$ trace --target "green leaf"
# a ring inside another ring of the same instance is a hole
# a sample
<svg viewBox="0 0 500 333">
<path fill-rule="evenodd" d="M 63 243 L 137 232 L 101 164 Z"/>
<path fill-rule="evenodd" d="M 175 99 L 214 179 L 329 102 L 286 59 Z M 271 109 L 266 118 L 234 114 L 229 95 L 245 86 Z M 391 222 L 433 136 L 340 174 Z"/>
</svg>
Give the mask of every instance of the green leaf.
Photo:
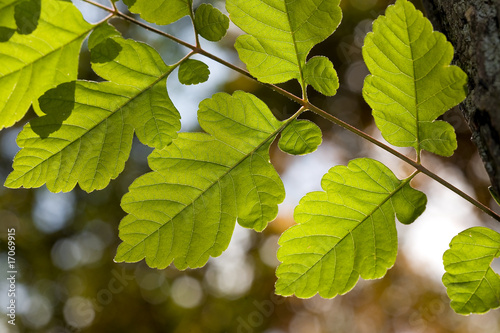
<svg viewBox="0 0 500 333">
<path fill-rule="evenodd" d="M 13 36 L 16 31 L 20 34 L 25 35 L 32 33 L 37 27 L 41 11 L 41 0 L 3 0 L 0 4 L 0 42 L 6 42 Z"/>
<path fill-rule="evenodd" d="M 216 8 L 209 4 L 202 4 L 196 9 L 194 24 L 197 32 L 204 38 L 210 41 L 216 42 L 222 39 L 225 35 L 229 26 L 229 18 Z"/>
<path fill-rule="evenodd" d="M 113 27 L 107 24 L 103 24 L 94 30 L 89 39 L 88 43 L 88 47 L 91 52 L 91 64 L 104 63 L 108 63 L 114 60 L 120 53 L 122 49 L 121 45 L 114 40 L 113 41 L 113 37 L 121 37 L 120 33 Z"/>
<path fill-rule="evenodd" d="M 442 114 L 465 99 L 466 93 L 467 76 L 460 68 L 450 65 L 454 50 L 443 34 L 433 31 L 430 23 L 408 0 L 397 0 L 395 5 L 388 8 L 385 16 L 380 17 L 373 23 L 373 32 L 367 35 L 363 49 L 363 57 L 372 75 L 366 78 L 363 90 L 363 96 L 373 110 L 373 115 L 377 125 L 385 139 L 391 144 L 402 147 L 414 147 L 419 154 L 422 149 L 443 156 L 451 156 L 457 146 L 455 132 L 451 125 L 442 121 L 434 121 Z"/>
<path fill-rule="evenodd" d="M 180 83 L 187 85 L 197 84 L 205 82 L 208 80 L 210 74 L 209 67 L 204 63 L 200 61 L 192 59 L 188 59 L 181 64 L 179 68 L 178 76 Z"/>
<path fill-rule="evenodd" d="M 319 92 L 327 96 L 331 96 L 335 95 L 339 85 L 337 74 L 332 64 L 328 58 L 324 57 L 318 57 L 318 56 L 310 59 L 306 64 L 304 68 L 304 78 L 306 83 L 311 85 Z"/>
<path fill-rule="evenodd" d="M 268 83 L 280 83 L 296 78 L 303 86 L 303 72 L 307 56 L 313 46 L 327 38 L 337 27 L 341 20 L 342 14 L 339 6 L 340 0 L 277 0 L 271 1 L 249 0 L 227 0 L 226 5 L 232 21 L 249 35 L 238 36 L 235 46 L 241 59 L 247 66 L 250 73 L 261 81 Z"/>
<path fill-rule="evenodd" d="M 218 256 L 227 248 L 237 219 L 240 225 L 260 231 L 277 216 L 278 209 L 277 205 L 283 201 L 285 194 L 282 182 L 269 160 L 269 146 L 286 124 L 278 121 L 264 103 L 251 94 L 238 91 L 231 95 L 219 93 L 201 102 L 198 113 L 199 123 L 206 133 L 180 133 L 178 138 L 168 147 L 161 150 L 157 149 L 150 155 L 149 164 L 154 171 L 136 179 L 122 200 L 122 208 L 129 214 L 120 222 L 119 235 L 123 242 L 117 249 L 116 262 L 135 262 L 144 259 L 150 267 L 165 268 L 173 261 L 175 266 L 180 269 L 204 266 L 210 256 Z"/>
<path fill-rule="evenodd" d="M 124 2 L 132 13 L 140 14 L 141 18 L 149 22 L 161 25 L 167 25 L 176 21 L 185 16 L 190 14 L 192 0 L 162 0 L 158 1 L 144 0 L 124 0 Z"/>
<path fill-rule="evenodd" d="M 410 187 L 411 178 L 401 181 L 384 165 L 372 159 L 363 158 L 351 161 L 347 166 L 338 166 L 331 168 L 321 181 L 324 192 L 313 192 L 306 195 L 295 209 L 294 218 L 298 224 L 285 231 L 279 241 L 278 259 L 282 262 L 277 269 L 276 293 L 286 296 L 294 294 L 299 297 L 310 297 L 317 293 L 323 297 L 330 298 L 347 292 L 353 288 L 360 276 L 364 279 L 374 279 L 382 277 L 395 262 L 398 244 L 395 222 L 395 213 L 400 221 L 407 223 L 414 221 L 425 209 L 426 195 Z"/>
<path fill-rule="evenodd" d="M 68 82 L 77 78 L 79 50 L 84 39 L 93 26 L 84 21 L 80 12 L 70 3 L 53 0 L 45 0 L 43 4 L 37 29 L 30 35 L 14 34 L 8 42 L 0 43 L 0 99 L 0 129 L 11 126 L 25 115 L 31 103 L 49 89 L 54 87 L 63 82 Z"/>
<path fill-rule="evenodd" d="M 15 9 L 18 4 L 25 0 L 3 0 L 0 4 L 0 27 L 2 28 L 9 29 L 13 34 L 17 28 L 16 21 L 14 15 Z M 9 39 L 4 40 L 0 41 L 5 41 Z"/>
<path fill-rule="evenodd" d="M 314 152 L 322 142 L 322 136 L 321 129 L 315 124 L 307 120 L 294 120 L 282 131 L 279 143 L 279 148 L 285 152 L 294 155 L 302 155 Z"/>
<path fill-rule="evenodd" d="M 500 257 L 500 234 L 490 229 L 482 227 L 473 227 L 462 232 L 453 238 L 450 244 L 450 249 L 444 253 L 443 259 L 446 272 L 443 277 L 443 282 L 447 289 L 447 293 L 451 300 L 451 306 L 458 314 L 484 313 L 492 309 L 500 307 L 500 276 L 494 272 L 491 266 L 493 259 Z"/>
<path fill-rule="evenodd" d="M 107 39 L 114 37 L 120 37 L 121 35 L 114 27 L 108 24 L 103 24 L 94 29 L 94 30 L 90 36 L 88 42 L 88 47 L 91 51 L 97 46 L 101 44 L 106 42 Z"/>
<path fill-rule="evenodd" d="M 45 183 L 51 192 L 70 191 L 78 183 L 82 189 L 89 192 L 95 189 L 102 189 L 122 171 L 130 152 L 134 130 L 142 142 L 154 147 L 163 147 L 171 143 L 180 128 L 179 115 L 169 98 L 166 89 L 167 77 L 175 67 L 165 65 L 156 51 L 145 44 L 113 36 L 101 42 L 111 41 L 120 47 L 121 51 L 111 63 L 93 63 L 93 70 L 102 77 L 111 81 L 98 83 L 85 81 L 79 81 L 63 84 L 49 91 L 40 98 L 40 106 L 47 115 L 33 120 L 20 133 L 17 140 L 19 146 L 24 148 L 14 157 L 14 170 L 7 178 L 5 186 L 12 187 L 39 187 Z"/>
<path fill-rule="evenodd" d="M 31 34 L 37 27 L 41 12 L 41 0 L 28 0 L 19 2 L 15 7 L 14 16 L 16 23 L 18 33 L 24 35 Z"/>
</svg>

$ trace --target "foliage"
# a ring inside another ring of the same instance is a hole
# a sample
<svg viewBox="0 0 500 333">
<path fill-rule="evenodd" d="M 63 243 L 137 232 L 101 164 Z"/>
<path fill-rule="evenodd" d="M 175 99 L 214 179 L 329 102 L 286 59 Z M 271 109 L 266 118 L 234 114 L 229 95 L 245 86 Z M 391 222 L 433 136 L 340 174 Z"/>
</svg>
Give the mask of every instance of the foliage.
<svg viewBox="0 0 500 333">
<path fill-rule="evenodd" d="M 196 33 L 196 45 L 187 44 L 168 34 L 155 31 L 192 49 L 179 62 L 167 66 L 157 52 L 147 44 L 124 38 L 107 22 L 114 16 L 153 29 L 113 8 L 106 8 L 111 14 L 95 26 L 86 23 L 72 3 L 53 0 L 41 0 L 41 11 L 36 1 L 9 1 L 0 10 L 0 86 L 0 128 L 10 126 L 23 117 L 31 103 L 40 116 L 27 123 L 17 139 L 20 148 L 5 186 L 31 188 L 46 185 L 51 192 L 70 191 L 77 185 L 87 192 L 104 188 L 123 171 L 131 149 L 134 132 L 142 143 L 155 149 L 147 159 L 152 172 L 137 177 L 120 203 L 126 214 L 119 226 L 120 243 L 115 259 L 118 263 L 145 260 L 150 267 L 165 268 L 173 262 L 178 269 L 202 267 L 210 257 L 219 256 L 228 246 L 236 221 L 242 226 L 261 232 L 276 216 L 286 193 L 279 176 L 270 161 L 269 148 L 276 139 L 281 150 L 294 155 L 310 154 L 322 143 L 321 130 L 312 122 L 298 119 L 305 111 L 313 111 L 340 125 L 344 123 L 309 102 L 308 85 L 325 96 L 334 96 L 340 84 L 332 62 L 325 56 L 308 57 L 313 47 L 330 36 L 341 22 L 340 0 L 226 0 L 229 18 L 208 3 L 194 8 L 191 0 L 168 0 L 160 1 L 124 0 L 129 10 L 148 22 L 165 25 L 189 15 Z M 335 166 L 322 178 L 323 191 L 306 194 L 294 211 L 297 224 L 284 232 L 279 243 L 276 291 L 280 294 L 310 297 L 317 293 L 328 298 L 350 291 L 359 279 L 380 279 L 395 262 L 398 244 L 395 218 L 405 225 L 414 222 L 425 209 L 426 196 L 412 187 L 411 181 L 418 173 L 430 174 L 421 164 L 421 150 L 450 157 L 458 144 L 452 126 L 436 118 L 465 99 L 467 76 L 458 67 L 450 65 L 454 49 L 441 33 L 433 32 L 430 22 L 407 0 L 399 0 L 373 23 L 373 32 L 367 35 L 362 53 L 371 75 L 366 78 L 363 93 L 384 138 L 393 145 L 416 149 L 416 160 L 409 163 L 417 170 L 401 181 L 384 164 L 368 158 L 355 159 L 346 166 Z M 442 278 L 457 313 L 484 312 L 499 305 L 499 277 L 489 266 L 499 252 L 500 235 L 489 228 L 464 232 L 454 239 L 444 258 L 447 274 Z M 299 103 L 298 111 L 284 121 L 277 120 L 264 102 L 248 92 L 237 91 L 232 94 L 218 93 L 200 103 L 197 117 L 204 133 L 180 133 L 180 115 L 167 94 L 166 79 L 179 67 L 178 81 L 189 86 L 207 81 L 210 74 L 207 64 L 190 58 L 198 52 L 257 80 Z M 198 37 L 213 41 L 222 40 L 229 26 L 229 19 L 246 33 L 238 37 L 234 46 L 250 74 L 203 50 Z M 105 82 L 76 81 L 79 48 L 88 33 L 92 68 Z M 274 85 L 294 79 L 302 86 L 302 96 L 297 96 Z M 393 149 L 348 125 L 343 126 L 400 157 Z M 31 13 L 30 20 L 23 20 L 20 13 Z M 442 180 L 449 189 L 459 191 Z"/>
<path fill-rule="evenodd" d="M 456 312 L 462 314 L 481 313 L 500 306 L 500 276 L 494 272 L 491 266 L 493 259 L 500 257 L 500 234 L 490 229 L 482 227 L 475 227 L 464 231 L 454 237 L 450 244 L 450 249 L 446 251 L 443 258 L 446 272 L 443 277 L 443 282 L 447 289 L 448 294 L 452 300 L 451 305 Z"/>
<path fill-rule="evenodd" d="M 2 88 L 0 92 L 0 129 L 11 126 L 22 118 L 32 103 L 37 107 L 37 99 L 46 91 L 64 82 L 68 82 L 76 79 L 79 51 L 85 37 L 94 27 L 85 22 L 79 12 L 72 4 L 55 0 L 44 1 L 36 29 L 30 34 L 22 34 L 16 31 L 7 41 L 1 43 L 0 52 L 0 84 Z M 6 15 L 4 22 L 16 15 L 15 12 Z M 9 9 L 7 5 L 1 9 L 2 12 Z M 24 2 L 15 7 L 21 6 Z M 16 3 L 11 1 L 12 5 Z"/>
<path fill-rule="evenodd" d="M 122 200 L 122 206 L 129 215 L 120 223 L 120 238 L 124 241 L 119 247 L 115 260 L 131 262 L 143 259 L 152 267 L 165 268 L 174 260 L 174 264 L 181 269 L 204 266 L 210 256 L 218 256 L 228 246 L 236 218 L 242 226 L 260 231 L 277 216 L 278 206 L 285 197 L 284 188 L 278 175 L 269 162 L 269 146 L 281 129 L 286 126 L 275 119 L 265 104 L 252 95 L 242 92 L 236 92 L 231 96 L 223 93 L 217 94 L 201 103 L 198 115 L 199 123 L 207 133 L 182 133 L 168 148 L 154 151 L 149 158 L 149 165 L 155 171 L 137 179 Z"/>
<path fill-rule="evenodd" d="M 419 155 L 422 149 L 444 156 L 451 156 L 457 145 L 453 126 L 443 121 L 435 121 L 436 118 L 463 100 L 466 96 L 465 89 L 468 77 L 460 68 L 448 65 L 453 57 L 453 48 L 443 34 L 433 31 L 430 22 L 408 2 L 401 1 L 388 8 L 386 15 L 379 18 L 373 23 L 373 32 L 367 35 L 363 49 L 364 59 L 372 75 L 366 78 L 363 93 L 366 100 L 373 110 L 373 115 L 377 125 L 388 142 L 401 147 L 414 147 Z"/>
<path fill-rule="evenodd" d="M 278 258 L 282 263 L 277 270 L 278 281 L 276 285 L 277 293 L 284 295 L 295 294 L 300 297 L 310 297 L 318 292 L 323 297 L 333 297 L 347 292 L 353 288 L 360 276 L 365 279 L 381 278 L 395 262 L 398 243 L 394 215 L 403 223 L 411 223 L 425 210 L 426 198 L 424 194 L 411 188 L 409 184 L 411 178 L 403 181 L 398 180 L 390 170 L 379 162 L 366 158 L 351 161 L 347 167 L 341 166 L 334 167 L 322 178 L 322 186 L 325 192 L 314 192 L 307 194 L 296 208 L 294 217 L 298 224 L 285 231 L 281 237 Z"/>
</svg>

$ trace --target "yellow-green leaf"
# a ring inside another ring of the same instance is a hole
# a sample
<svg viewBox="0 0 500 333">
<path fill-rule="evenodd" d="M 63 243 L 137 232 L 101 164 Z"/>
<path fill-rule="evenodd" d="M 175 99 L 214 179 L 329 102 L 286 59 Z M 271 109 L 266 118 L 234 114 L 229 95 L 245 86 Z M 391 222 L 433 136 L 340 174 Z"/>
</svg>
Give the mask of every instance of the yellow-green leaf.
<svg viewBox="0 0 500 333">
<path fill-rule="evenodd" d="M 263 82 L 270 83 L 279 83 L 294 79 L 298 79 L 301 84 L 305 84 L 303 74 L 306 58 L 313 46 L 327 38 L 337 27 L 340 23 L 342 16 L 341 10 L 339 6 L 340 0 L 276 0 L 272 1 L 250 0 L 228 0 L 226 4 L 231 20 L 247 34 L 238 37 L 235 46 L 241 59 L 247 66 L 250 73 Z"/>
<path fill-rule="evenodd" d="M 119 235 L 123 242 L 119 246 L 115 261 L 135 262 L 144 259 L 149 266 L 163 269 L 172 262 L 180 269 L 204 266 L 210 256 L 218 256 L 227 248 L 237 219 L 240 225 L 260 231 L 276 217 L 279 205 L 285 197 L 283 184 L 269 160 L 269 147 L 276 136 L 288 123 L 278 121 L 264 103 L 251 94 L 238 91 L 231 95 L 219 93 L 201 102 L 198 114 L 200 124 L 206 133 L 180 133 L 178 138 L 169 146 L 161 150 L 157 149 L 150 155 L 149 164 L 154 171 L 136 179 L 122 200 L 122 208 L 129 214 L 121 221 Z"/>
<path fill-rule="evenodd" d="M 92 30 L 93 26 L 84 21 L 80 12 L 71 3 L 54 0 L 44 0 L 37 28 L 31 34 L 23 35 L 16 33 L 6 42 L 0 43 L 0 129 L 11 126 L 23 117 L 31 104 L 46 91 L 64 82 L 72 81 L 77 78 L 78 60 L 81 45 L 86 35 Z"/>
<path fill-rule="evenodd" d="M 426 203 L 426 195 L 410 187 L 410 179 L 400 180 L 384 165 L 372 159 L 363 158 L 351 161 L 347 166 L 338 166 L 331 168 L 322 181 L 323 192 L 311 192 L 302 198 L 294 213 L 297 224 L 284 232 L 279 241 L 278 259 L 282 262 L 277 269 L 276 293 L 286 296 L 294 294 L 299 297 L 310 297 L 318 293 L 323 297 L 330 298 L 347 292 L 352 289 L 360 277 L 364 279 L 374 279 L 382 277 L 395 262 L 398 244 L 395 222 L 395 215 L 403 223 L 411 223 L 424 211 Z"/>
<path fill-rule="evenodd" d="M 451 306 L 458 314 L 484 313 L 492 309 L 500 307 L 500 276 L 491 267 L 492 261 L 496 258 L 500 257 L 500 234 L 493 230 L 482 227 L 474 227 L 462 232 L 453 238 L 450 244 L 450 249 L 446 251 L 443 257 L 444 265 L 446 272 L 443 276 L 443 282 L 447 289 L 447 293 L 451 300 Z"/>
<path fill-rule="evenodd" d="M 431 24 L 408 0 L 397 0 L 395 5 L 388 8 L 385 15 L 378 18 L 373 25 L 373 32 L 367 35 L 363 49 L 363 57 L 372 75 L 366 77 L 362 95 L 373 110 L 373 115 L 377 125 L 385 139 L 391 144 L 402 147 L 414 147 L 419 154 L 422 149 L 443 156 L 451 156 L 457 146 L 455 132 L 451 125 L 443 121 L 436 121 L 436 118 L 465 99 L 466 93 L 467 76 L 460 68 L 450 65 L 453 55 L 453 48 L 442 33 L 433 31 Z"/>
</svg>

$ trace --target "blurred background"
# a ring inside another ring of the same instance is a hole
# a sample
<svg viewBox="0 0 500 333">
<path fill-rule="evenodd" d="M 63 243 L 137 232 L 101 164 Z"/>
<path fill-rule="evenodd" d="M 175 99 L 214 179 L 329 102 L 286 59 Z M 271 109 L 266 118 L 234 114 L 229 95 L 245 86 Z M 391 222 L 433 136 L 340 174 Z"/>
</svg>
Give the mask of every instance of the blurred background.
<svg viewBox="0 0 500 333">
<path fill-rule="evenodd" d="M 396 264 L 382 280 L 362 281 L 348 294 L 329 300 L 316 297 L 304 300 L 293 297 L 284 298 L 274 295 L 277 242 L 280 234 L 293 224 L 293 209 L 307 192 L 319 190 L 321 177 L 330 168 L 358 157 L 372 157 L 384 162 L 401 178 L 411 174 L 411 168 L 375 146 L 315 115 L 307 113 L 303 116 L 315 121 L 323 130 L 323 143 L 315 153 L 300 157 L 286 155 L 273 146 L 271 150 L 272 161 L 284 181 L 288 197 L 281 206 L 278 218 L 261 234 L 237 226 L 229 248 L 221 257 L 211 258 L 205 267 L 194 270 L 179 271 L 171 267 L 164 270 L 149 269 L 143 262 L 132 264 L 117 264 L 112 261 L 118 244 L 118 225 L 124 214 L 120 207 L 120 199 L 135 178 L 149 171 L 146 159 L 151 150 L 136 141 L 124 172 L 105 189 L 88 194 L 77 188 L 69 193 L 52 194 L 45 188 L 11 190 L 0 186 L 0 314 L 0 332 L 161 332 L 322 333 L 359 333 L 388 332 L 407 333 L 476 332 L 495 333 L 500 331 L 500 318 L 498 310 L 482 315 L 460 316 L 451 311 L 441 277 L 443 273 L 442 256 L 453 236 L 470 226 L 485 225 L 500 232 L 498 224 L 456 195 L 421 174 L 414 181 L 414 186 L 428 194 L 429 202 L 425 213 L 411 226 L 398 225 L 399 252 Z M 327 40 L 314 48 L 311 55 L 320 54 L 329 57 L 337 69 L 341 86 L 336 96 L 327 98 L 310 90 L 310 101 L 328 112 L 382 140 L 361 93 L 364 78 L 368 73 L 362 60 L 361 49 L 365 35 L 371 30 L 372 22 L 393 0 L 342 0 L 343 20 L 337 31 Z M 211 76 L 207 82 L 196 86 L 180 86 L 175 71 L 168 80 L 169 94 L 182 115 L 182 131 L 199 131 L 196 116 L 198 103 L 218 91 L 244 90 L 255 94 L 266 102 L 278 118 L 285 119 L 298 109 L 297 105 L 257 83 L 203 57 L 196 57 L 210 65 Z M 446 159 L 427 154 L 422 161 L 432 170 L 461 189 L 498 211 L 488 192 L 488 179 L 475 148 L 470 141 L 470 133 L 458 110 L 454 109 L 442 116 L 458 131 L 459 147 L 454 156 Z M 119 19 L 113 19 L 112 24 L 126 37 L 147 42 L 159 51 L 167 64 L 174 63 L 189 51 L 185 48 Z M 7 229 L 16 228 L 17 302 L 16 326 L 7 325 Z M 18 126 L 0 131 L 0 180 L 2 185 L 11 169 L 12 160 L 18 150 L 15 139 L 24 124 L 36 115 L 31 111 Z M 219 43 L 202 43 L 206 49 L 235 64 L 242 65 L 232 47 L 240 31 L 232 25 L 227 36 Z M 193 44 L 194 38 L 189 18 L 184 18 L 169 27 L 158 27 Z M 102 80 L 91 71 L 86 41 L 82 49 L 79 73 L 81 79 Z M 73 1 L 89 22 L 97 22 L 107 13 L 81 1 Z M 281 86 L 299 94 L 298 84 L 291 82 Z M 223 1 L 207 1 L 225 12 Z M 119 8 L 126 12 L 126 7 L 118 1 Z M 413 1 L 418 8 L 423 9 L 418 1 Z"/>
</svg>

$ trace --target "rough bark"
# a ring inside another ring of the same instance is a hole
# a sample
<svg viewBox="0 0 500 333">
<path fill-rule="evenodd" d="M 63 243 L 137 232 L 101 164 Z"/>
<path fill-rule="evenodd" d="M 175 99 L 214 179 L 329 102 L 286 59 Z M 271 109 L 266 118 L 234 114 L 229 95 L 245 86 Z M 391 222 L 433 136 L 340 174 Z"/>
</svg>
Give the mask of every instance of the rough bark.
<svg viewBox="0 0 500 333">
<path fill-rule="evenodd" d="M 469 94 L 466 100 L 461 104 L 460 108 L 472 132 L 472 140 L 476 144 L 489 176 L 495 193 L 500 194 L 500 54 L 500 0 L 423 0 L 429 18 L 432 22 L 435 29 L 444 33 L 455 48 L 455 64 L 462 68 L 469 76 Z"/>
</svg>

